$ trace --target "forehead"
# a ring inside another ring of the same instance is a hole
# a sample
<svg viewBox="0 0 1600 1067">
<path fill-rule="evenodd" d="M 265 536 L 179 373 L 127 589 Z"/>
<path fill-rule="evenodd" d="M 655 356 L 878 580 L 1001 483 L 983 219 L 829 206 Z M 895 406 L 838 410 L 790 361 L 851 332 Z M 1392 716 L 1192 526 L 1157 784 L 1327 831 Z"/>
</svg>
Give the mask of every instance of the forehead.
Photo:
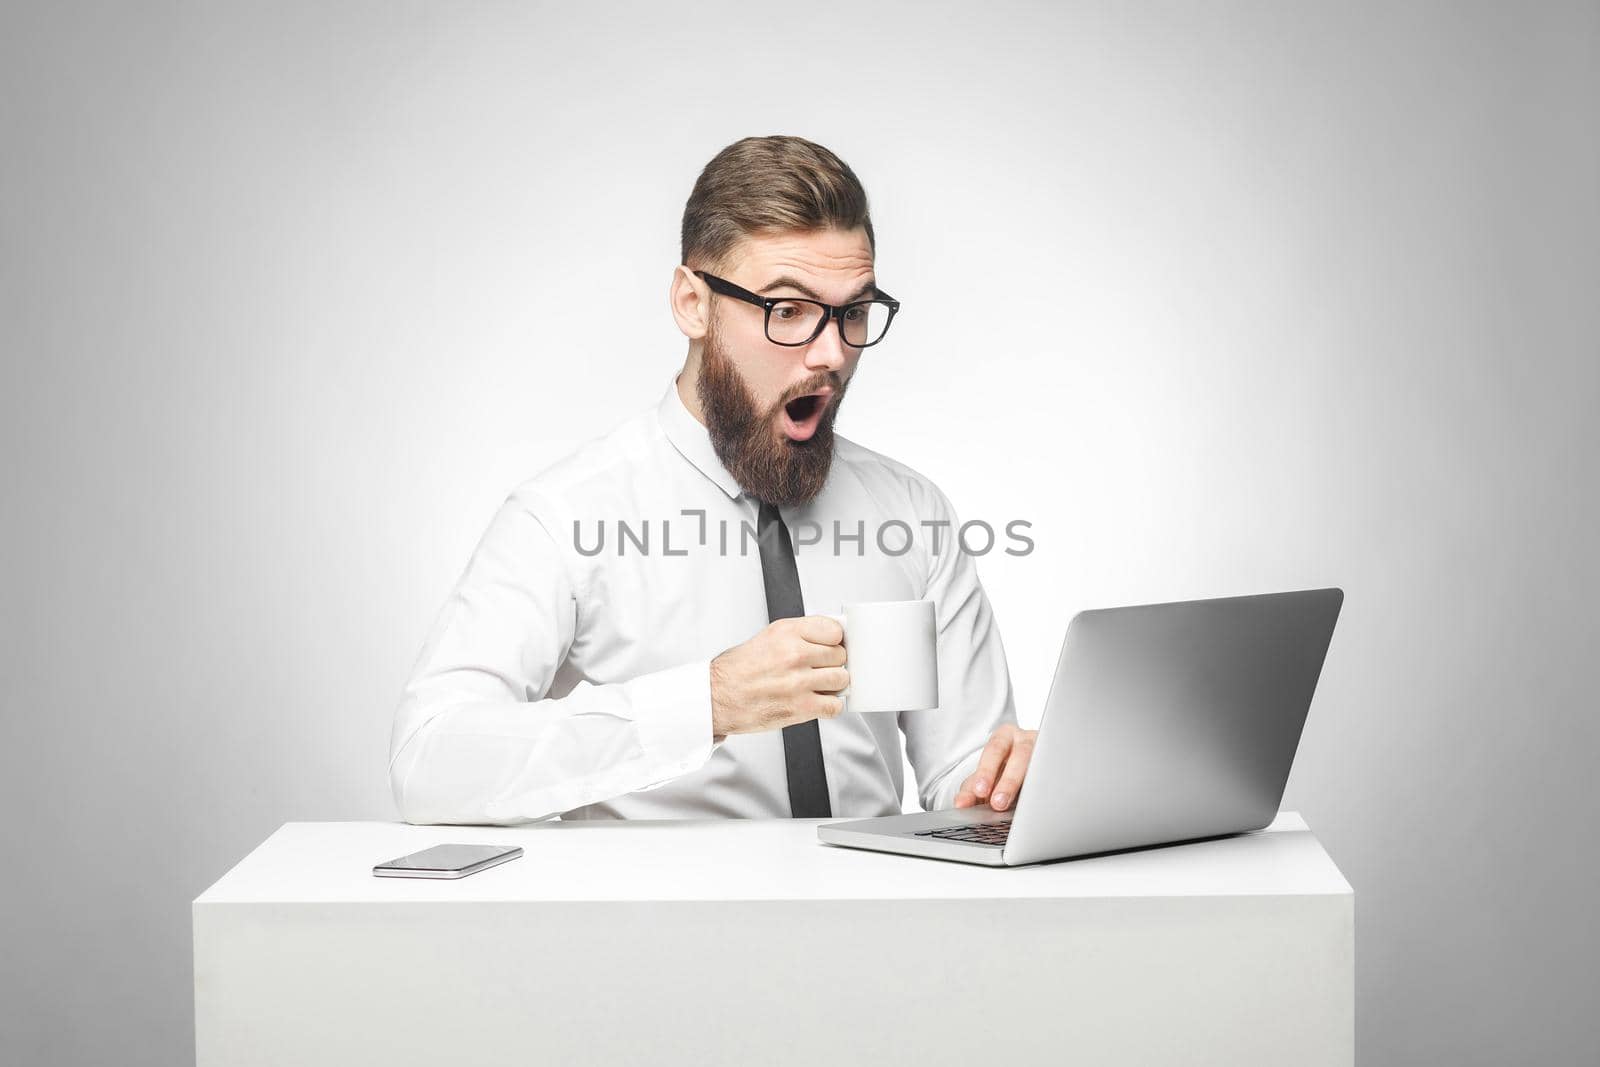
<svg viewBox="0 0 1600 1067">
<path fill-rule="evenodd" d="M 783 274 L 805 279 L 825 285 L 846 285 L 873 277 L 873 258 L 871 246 L 863 227 L 852 230 L 831 229 L 812 231 L 791 231 L 746 236 L 735 257 L 736 268 L 743 283 L 761 288 Z"/>
</svg>

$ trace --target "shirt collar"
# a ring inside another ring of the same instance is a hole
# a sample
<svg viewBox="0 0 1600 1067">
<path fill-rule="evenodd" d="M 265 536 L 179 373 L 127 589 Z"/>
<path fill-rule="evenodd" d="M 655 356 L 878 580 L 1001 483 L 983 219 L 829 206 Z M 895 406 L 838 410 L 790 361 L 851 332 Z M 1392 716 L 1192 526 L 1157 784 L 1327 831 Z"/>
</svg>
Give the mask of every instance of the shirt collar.
<svg viewBox="0 0 1600 1067">
<path fill-rule="evenodd" d="M 684 405 L 674 377 L 670 382 L 657 408 L 660 423 L 668 439 L 679 452 L 732 499 L 739 499 L 743 489 L 717 458 L 707 430 Z"/>
</svg>

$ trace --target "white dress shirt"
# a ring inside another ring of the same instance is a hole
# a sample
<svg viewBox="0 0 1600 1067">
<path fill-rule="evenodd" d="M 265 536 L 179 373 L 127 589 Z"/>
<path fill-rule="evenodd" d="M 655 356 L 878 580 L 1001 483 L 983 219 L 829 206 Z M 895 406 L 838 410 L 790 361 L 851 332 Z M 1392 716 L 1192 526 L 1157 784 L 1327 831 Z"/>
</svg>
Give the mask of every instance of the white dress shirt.
<svg viewBox="0 0 1600 1067">
<path fill-rule="evenodd" d="M 776 729 L 713 740 L 709 672 L 711 659 L 769 624 L 756 529 L 757 504 L 721 465 L 707 435 L 670 382 L 660 402 L 515 488 L 493 518 L 428 635 L 397 709 L 391 744 L 390 777 L 399 808 L 407 822 L 507 824 L 544 819 L 790 817 L 782 731 Z M 806 614 L 839 613 L 847 602 L 928 598 L 936 602 L 940 708 L 896 713 L 846 713 L 819 722 L 832 814 L 845 819 L 900 813 L 903 790 L 901 733 L 925 809 L 947 809 L 997 726 L 1016 721 L 1009 675 L 998 629 L 971 556 L 958 548 L 959 521 L 948 500 L 927 477 L 837 435 L 824 489 L 807 505 L 779 510 L 792 536 Z"/>
</svg>

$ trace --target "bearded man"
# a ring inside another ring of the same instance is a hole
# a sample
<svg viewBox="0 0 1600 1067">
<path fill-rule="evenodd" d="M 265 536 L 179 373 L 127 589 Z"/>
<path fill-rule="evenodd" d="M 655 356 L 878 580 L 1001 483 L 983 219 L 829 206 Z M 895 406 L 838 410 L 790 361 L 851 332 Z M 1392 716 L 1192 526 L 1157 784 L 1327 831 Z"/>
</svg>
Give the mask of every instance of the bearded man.
<svg viewBox="0 0 1600 1067">
<path fill-rule="evenodd" d="M 547 819 L 756 817 L 863 818 L 901 813 L 904 751 L 926 811 L 986 803 L 1000 812 L 1016 803 L 1036 733 L 1019 729 L 1000 635 L 948 498 L 919 472 L 834 434 L 835 421 L 863 355 L 882 342 L 900 305 L 876 285 L 875 238 L 864 191 L 853 172 L 828 149 L 797 137 L 773 136 L 740 140 L 719 152 L 699 175 L 682 216 L 682 259 L 669 288 L 672 314 L 689 343 L 686 360 L 657 404 L 518 486 L 499 509 L 435 622 L 397 708 L 391 745 L 390 781 L 407 822 L 508 824 Z M 850 683 L 838 613 L 844 603 L 923 599 L 935 603 L 940 707 L 894 713 L 850 713 L 839 695 Z"/>
</svg>

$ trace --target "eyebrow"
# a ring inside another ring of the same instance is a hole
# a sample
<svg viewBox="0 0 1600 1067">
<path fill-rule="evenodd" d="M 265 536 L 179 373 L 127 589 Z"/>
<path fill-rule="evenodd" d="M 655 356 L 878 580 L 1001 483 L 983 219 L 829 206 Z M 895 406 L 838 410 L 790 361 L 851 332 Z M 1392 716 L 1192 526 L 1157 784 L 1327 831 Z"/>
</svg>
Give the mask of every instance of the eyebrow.
<svg viewBox="0 0 1600 1067">
<path fill-rule="evenodd" d="M 812 299 L 825 302 L 819 294 L 806 285 L 787 275 L 783 275 L 763 287 L 759 292 L 766 296 L 768 290 L 783 288 L 792 288 L 798 290 Z M 842 303 L 849 303 L 878 292 L 875 281 L 871 281 L 865 284 Z"/>
</svg>

